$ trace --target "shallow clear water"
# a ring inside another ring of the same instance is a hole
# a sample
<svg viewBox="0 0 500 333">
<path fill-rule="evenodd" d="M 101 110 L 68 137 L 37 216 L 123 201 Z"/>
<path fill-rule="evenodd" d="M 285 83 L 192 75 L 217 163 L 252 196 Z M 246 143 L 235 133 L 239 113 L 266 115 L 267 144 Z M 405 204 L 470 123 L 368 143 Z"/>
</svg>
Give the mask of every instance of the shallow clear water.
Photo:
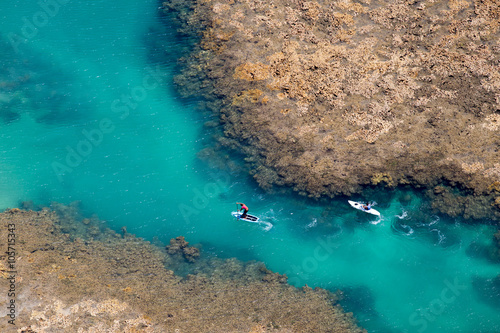
<svg viewBox="0 0 500 333">
<path fill-rule="evenodd" d="M 202 125 L 207 119 L 197 109 L 197 101 L 177 98 L 172 82 L 177 58 L 188 48 L 190 41 L 179 38 L 173 29 L 161 26 L 156 16 L 157 2 L 60 1 L 45 10 L 39 5 L 28 7 L 17 0 L 0 4 L 1 59 L 0 76 L 0 208 L 15 207 L 26 199 L 42 204 L 80 200 L 86 212 L 97 214 L 116 230 L 125 225 L 130 232 L 147 239 L 157 236 L 163 242 L 182 234 L 193 244 L 200 243 L 206 254 L 264 261 L 270 269 L 288 275 L 291 284 L 344 290 L 343 306 L 354 314 L 369 332 L 500 332 L 499 293 L 487 282 L 500 273 L 499 266 L 489 262 L 484 250 L 491 242 L 493 228 L 486 225 L 468 226 L 459 220 L 434 216 L 427 212 L 422 197 L 416 192 L 375 193 L 369 199 L 377 201 L 382 219 L 351 209 L 345 199 L 333 200 L 327 205 L 262 193 L 247 176 L 227 174 L 210 168 L 196 157 L 197 152 L 210 145 L 210 135 Z M 235 221 L 231 216 L 236 201 L 244 201 L 254 213 L 273 226 Z M 152 54 L 151 50 L 159 43 L 167 46 L 168 54 Z"/>
</svg>

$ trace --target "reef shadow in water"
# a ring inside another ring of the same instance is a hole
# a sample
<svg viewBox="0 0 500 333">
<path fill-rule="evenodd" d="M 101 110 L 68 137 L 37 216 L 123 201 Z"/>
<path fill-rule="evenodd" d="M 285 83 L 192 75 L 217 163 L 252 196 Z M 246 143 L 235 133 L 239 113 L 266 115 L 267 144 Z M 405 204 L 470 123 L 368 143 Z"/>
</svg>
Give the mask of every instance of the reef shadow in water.
<svg viewBox="0 0 500 333">
<path fill-rule="evenodd" d="M 496 309 L 500 310 L 500 275 L 490 279 L 482 277 L 474 277 L 472 281 L 472 285 L 478 299 L 484 303 Z"/>
<path fill-rule="evenodd" d="M 356 314 L 356 318 L 360 326 L 365 327 L 364 322 L 369 322 L 371 327 L 377 327 L 376 332 L 393 333 L 399 333 L 399 332 L 391 328 L 389 324 L 383 319 L 375 309 L 375 298 L 371 289 L 365 286 L 348 286 L 346 287 L 342 287 L 340 293 L 340 299 L 339 303 L 346 312 L 352 312 Z"/>
<path fill-rule="evenodd" d="M 465 252 L 467 256 L 477 259 L 483 259 L 491 260 L 491 246 L 489 246 L 485 244 L 479 242 L 473 241 L 468 246 Z"/>
<path fill-rule="evenodd" d="M 359 318 L 363 317 L 374 318 L 374 315 L 378 317 L 378 313 L 375 309 L 375 299 L 371 290 L 371 289 L 365 286 L 352 286 L 348 287 L 343 287 L 341 292 L 342 298 L 340 302 L 344 309 L 349 312 L 353 312 L 357 314 Z"/>
<path fill-rule="evenodd" d="M 0 48 L 4 51 L 1 56 L 2 66 L 0 70 L 0 117 L 6 124 L 18 120 L 24 115 L 31 117 L 37 122 L 45 124 L 59 124 L 80 122 L 92 114 L 94 97 L 90 86 L 75 79 L 72 69 L 66 69 L 61 65 L 56 66 L 57 62 L 47 59 L 46 54 L 40 54 L 36 50 L 26 47 L 22 47 L 16 53 L 8 42 L 0 39 Z"/>
<path fill-rule="evenodd" d="M 223 259 L 236 258 L 242 261 L 251 261 L 257 258 L 256 254 L 254 250 L 250 248 L 235 248 L 228 245 L 216 244 L 209 242 L 202 242 L 201 245 L 203 250 L 203 254 L 209 257 L 215 257 Z"/>
</svg>

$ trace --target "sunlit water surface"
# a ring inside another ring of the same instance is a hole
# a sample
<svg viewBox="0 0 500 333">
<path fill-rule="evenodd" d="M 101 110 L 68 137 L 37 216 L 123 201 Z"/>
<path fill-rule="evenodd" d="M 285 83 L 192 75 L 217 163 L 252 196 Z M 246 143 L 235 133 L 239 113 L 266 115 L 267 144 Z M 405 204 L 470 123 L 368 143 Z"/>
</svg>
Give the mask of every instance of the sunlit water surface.
<svg viewBox="0 0 500 333">
<path fill-rule="evenodd" d="M 431 215 L 422 206 L 422 197 L 415 192 L 374 193 L 370 199 L 379 203 L 374 207 L 382 213 L 381 219 L 350 208 L 345 199 L 333 200 L 327 205 L 301 201 L 288 196 L 275 196 L 262 193 L 249 178 L 213 170 L 196 157 L 197 152 L 211 144 L 210 135 L 203 125 L 209 118 L 198 110 L 196 100 L 179 99 L 171 82 L 177 67 L 176 60 L 188 50 L 192 41 L 179 37 L 174 28 L 159 23 L 156 1 L 60 1 L 44 9 L 40 5 L 26 6 L 24 2 L 14 0 L 0 3 L 1 60 L 0 75 L 0 208 L 19 206 L 21 201 L 32 200 L 38 204 L 48 204 L 52 201 L 67 203 L 78 200 L 88 214 L 95 213 L 115 229 L 126 226 L 129 232 L 148 239 L 158 236 L 161 242 L 182 234 L 189 242 L 201 244 L 206 255 L 264 261 L 271 270 L 287 274 L 291 284 L 344 290 L 342 305 L 354 314 L 369 332 L 500 332 L 499 291 L 490 281 L 499 273 L 499 266 L 489 261 L 485 250 L 491 243 L 493 228 L 486 225 L 469 226 L 458 220 Z M 268 224 L 255 224 L 235 221 L 231 216 L 236 201 L 243 201 Z M 153 53 L 159 44 L 168 52 Z"/>
</svg>

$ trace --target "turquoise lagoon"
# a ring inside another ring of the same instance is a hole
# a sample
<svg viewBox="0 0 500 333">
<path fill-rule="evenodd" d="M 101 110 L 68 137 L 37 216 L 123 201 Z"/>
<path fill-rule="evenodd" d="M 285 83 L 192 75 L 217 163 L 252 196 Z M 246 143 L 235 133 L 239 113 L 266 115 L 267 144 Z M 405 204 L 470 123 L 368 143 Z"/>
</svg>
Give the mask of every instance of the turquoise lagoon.
<svg viewBox="0 0 500 333">
<path fill-rule="evenodd" d="M 128 231 L 149 240 L 156 236 L 163 242 L 182 234 L 190 243 L 202 245 L 204 255 L 263 261 L 272 270 L 287 274 L 292 285 L 344 290 L 343 306 L 357 317 L 361 326 L 372 332 L 500 332 L 500 291 L 490 281 L 500 273 L 499 265 L 489 261 L 485 252 L 491 241 L 494 228 L 487 223 L 469 226 L 460 220 L 430 214 L 422 195 L 415 191 L 374 192 L 369 199 L 376 201 L 381 219 L 350 209 L 345 198 L 321 204 L 289 196 L 271 195 L 260 191 L 249 176 L 216 170 L 197 158 L 197 152 L 211 145 L 210 132 L 202 126 L 211 116 L 200 111 L 196 100 L 182 99 L 176 94 L 172 79 L 177 70 L 177 59 L 186 52 L 193 41 L 177 35 L 174 28 L 159 22 L 157 1 L 81 1 L 55 0 L 28 6 L 23 2 L 15 0 L 0 4 L 1 60 L 0 75 L 0 208 L 15 207 L 27 199 L 39 204 L 79 201 L 87 214 L 95 213 L 117 231 L 124 225 Z M 231 216 L 236 201 L 243 201 L 273 227 L 235 221 Z"/>
</svg>

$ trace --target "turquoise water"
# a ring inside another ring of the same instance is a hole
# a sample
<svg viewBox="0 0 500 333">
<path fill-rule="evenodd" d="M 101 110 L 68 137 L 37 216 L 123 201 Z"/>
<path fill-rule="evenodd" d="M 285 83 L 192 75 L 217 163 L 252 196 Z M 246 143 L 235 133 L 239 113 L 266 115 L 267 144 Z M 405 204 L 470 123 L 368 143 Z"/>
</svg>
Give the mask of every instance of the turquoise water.
<svg viewBox="0 0 500 333">
<path fill-rule="evenodd" d="M 0 4 L 1 59 L 0 78 L 0 208 L 15 207 L 25 200 L 47 205 L 52 201 L 69 203 L 78 199 L 87 213 L 96 213 L 116 230 L 125 225 L 130 232 L 150 240 L 155 236 L 166 243 L 170 237 L 183 235 L 193 244 L 200 243 L 206 255 L 264 261 L 270 269 L 288 275 L 291 284 L 344 290 L 343 306 L 354 314 L 369 332 L 500 332 L 500 294 L 488 281 L 500 273 L 499 266 L 488 261 L 485 250 L 490 244 L 494 229 L 486 224 L 470 226 L 459 221 L 430 214 L 421 195 L 413 191 L 374 192 L 369 199 L 377 201 L 381 219 L 351 209 L 344 198 L 321 204 L 286 196 L 268 195 L 259 190 L 248 176 L 229 173 L 212 168 L 197 158 L 197 152 L 211 145 L 210 134 L 202 125 L 211 118 L 198 110 L 198 101 L 178 98 L 172 83 L 177 66 L 176 59 L 186 51 L 192 41 L 178 36 L 173 28 L 162 26 L 157 18 L 157 1 L 99 1 L 87 2 L 60 0 L 42 8 L 39 4 L 28 8 L 19 0 Z M 237 222 L 229 214 L 235 210 L 235 201 L 244 201 L 253 212 L 272 225 Z M 158 46 L 166 48 L 168 53 L 152 53 Z"/>
</svg>

